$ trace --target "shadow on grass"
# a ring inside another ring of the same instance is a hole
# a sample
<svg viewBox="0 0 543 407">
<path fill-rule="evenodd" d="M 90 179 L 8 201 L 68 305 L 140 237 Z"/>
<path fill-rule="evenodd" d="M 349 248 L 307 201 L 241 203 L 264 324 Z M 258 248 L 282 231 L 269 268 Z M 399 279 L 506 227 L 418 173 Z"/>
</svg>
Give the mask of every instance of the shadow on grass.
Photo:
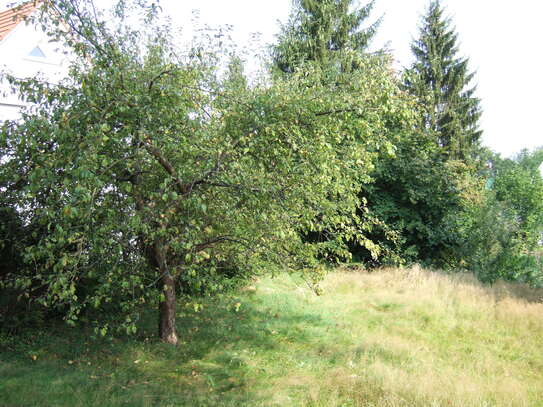
<svg viewBox="0 0 543 407">
<path fill-rule="evenodd" d="M 209 301 L 202 312 L 184 312 L 178 319 L 178 328 L 182 343 L 176 347 L 156 342 L 154 316 L 149 313 L 137 337 L 118 337 L 91 339 L 89 330 L 69 329 L 65 326 L 51 325 L 48 330 L 31 331 L 16 337 L 0 337 L 0 399 L 0 405 L 29 406 L 53 405 L 57 406 L 118 405 L 151 406 L 214 406 L 267 405 L 266 383 L 281 373 L 281 366 L 273 363 L 277 355 L 288 350 L 293 343 L 302 348 L 310 345 L 313 336 L 306 329 L 332 324 L 318 314 L 302 311 L 285 296 L 284 303 L 247 300 L 238 312 L 231 311 L 218 301 Z"/>
</svg>

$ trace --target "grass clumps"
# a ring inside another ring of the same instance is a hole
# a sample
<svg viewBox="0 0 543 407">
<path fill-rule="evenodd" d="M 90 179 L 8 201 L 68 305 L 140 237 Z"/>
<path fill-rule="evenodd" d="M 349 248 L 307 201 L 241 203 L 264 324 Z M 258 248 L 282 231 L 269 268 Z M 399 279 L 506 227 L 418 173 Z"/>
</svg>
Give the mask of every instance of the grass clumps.
<svg viewBox="0 0 543 407">
<path fill-rule="evenodd" d="M 34 332 L 15 338 L 3 337 L 0 353 L 0 405 L 35 406 L 41 405 L 72 406 L 102 405 L 168 406 L 463 406 L 538 406 L 543 398 L 543 316 L 542 292 L 522 286 L 500 283 L 491 287 L 482 285 L 469 275 L 448 275 L 415 269 L 392 269 L 373 272 L 339 270 L 328 275 L 321 285 L 325 293 L 318 297 L 299 279 L 284 275 L 274 279 L 263 279 L 228 302 L 212 300 L 199 313 L 183 311 L 179 328 L 183 344 L 175 348 L 146 339 L 154 334 L 151 324 L 136 337 L 89 340 L 82 331 Z"/>
</svg>

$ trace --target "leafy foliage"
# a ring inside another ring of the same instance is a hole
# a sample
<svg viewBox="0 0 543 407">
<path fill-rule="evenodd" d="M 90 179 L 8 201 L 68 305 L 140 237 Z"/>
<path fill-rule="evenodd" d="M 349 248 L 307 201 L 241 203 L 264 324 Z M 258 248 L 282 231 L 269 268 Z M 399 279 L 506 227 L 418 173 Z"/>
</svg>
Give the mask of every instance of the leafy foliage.
<svg viewBox="0 0 543 407">
<path fill-rule="evenodd" d="M 475 171 L 481 164 L 479 141 L 481 133 L 476 126 L 480 115 L 479 100 L 473 96 L 475 88 L 467 88 L 474 75 L 468 72 L 467 59 L 458 58 L 457 35 L 450 27 L 452 21 L 446 17 L 439 1 L 432 1 L 421 25 L 419 38 L 411 46 L 417 61 L 403 74 L 404 88 L 412 98 L 412 109 L 416 118 L 416 125 L 407 128 L 389 120 L 388 129 L 397 151 L 393 158 L 383 157 L 378 163 L 373 175 L 375 182 L 363 189 L 367 196 L 369 209 L 382 223 L 372 230 L 371 237 L 386 249 L 387 254 L 379 263 L 409 263 L 418 262 L 435 267 L 451 269 L 463 267 L 466 236 L 463 222 L 471 216 L 468 210 L 482 201 L 482 180 Z M 364 259 L 364 251 L 358 254 Z"/>
<path fill-rule="evenodd" d="M 113 326 L 134 334 L 143 307 L 159 307 L 159 332 L 163 341 L 177 343 L 175 319 L 178 293 L 197 312 L 202 305 L 190 295 L 215 294 L 227 286 L 265 272 L 301 270 L 310 284 L 323 276 L 322 259 L 351 259 L 351 254 L 370 265 L 422 262 L 437 267 L 474 270 L 484 282 L 503 278 L 540 284 L 543 279 L 540 243 L 543 230 L 543 183 L 538 169 L 543 159 L 542 151 L 524 152 L 514 161 L 489 155 L 490 168 L 481 168 L 485 151 L 479 147 L 479 102 L 469 84 L 474 75 L 467 70 L 467 59 L 457 58 L 457 38 L 438 1 L 432 2 L 413 50 L 418 60 L 405 74 L 404 92 L 387 56 L 364 53 L 379 23 L 361 29 L 375 3 L 354 10 L 350 0 L 299 0 L 272 53 L 278 71 L 249 82 L 241 58 L 233 50 L 217 44 L 215 32 L 206 32 L 187 49 L 180 49 L 169 28 L 158 25 L 157 5 L 146 6 L 144 1 L 119 1 L 114 10 L 115 24 L 106 23 L 89 0 L 61 0 L 43 3 L 38 22 L 58 41 L 70 48 L 75 56 L 68 78 L 56 85 L 34 78 L 22 79 L 7 75 L 7 79 L 30 105 L 20 121 L 4 122 L 0 134 L 0 286 L 3 296 L 0 311 L 5 314 L 21 298 L 63 316 L 69 324 L 92 320 L 103 335 Z M 148 29 L 130 29 L 138 12 Z"/>
<path fill-rule="evenodd" d="M 541 219 L 541 195 L 543 191 L 543 181 L 537 167 L 539 152 L 529 153 L 525 151 L 514 160 L 502 158 L 495 154 L 490 155 L 488 163 L 486 188 L 478 193 L 478 199 L 472 201 L 463 214 L 457 220 L 457 227 L 463 239 L 461 254 L 464 267 L 476 273 L 483 281 L 492 282 L 500 278 L 508 280 L 525 282 L 535 285 L 541 285 L 543 278 L 540 243 L 543 230 Z"/>
<path fill-rule="evenodd" d="M 441 159 L 439 148 L 428 134 L 404 130 L 396 144 L 396 154 L 392 157 L 382 157 L 373 174 L 374 182 L 364 187 L 364 193 L 367 198 L 369 211 L 382 222 L 374 227 L 369 237 L 382 246 L 384 256 L 375 264 L 401 264 L 422 263 L 436 267 L 448 268 L 455 267 L 458 263 L 458 249 L 461 245 L 461 238 L 455 224 L 455 220 L 463 215 L 466 202 L 464 197 L 472 188 L 471 170 L 461 162 L 445 161 Z M 357 251 L 362 260 L 372 263 L 362 251 Z"/>
<path fill-rule="evenodd" d="M 177 50 L 168 31 L 156 27 L 148 34 L 128 28 L 126 7 L 117 7 L 115 32 L 100 22 L 86 1 L 58 1 L 45 7 L 53 24 L 52 37 L 64 40 L 79 58 L 70 68 L 70 77 L 58 86 L 31 79 L 8 78 L 33 107 L 26 111 L 21 122 L 5 122 L 1 134 L 0 155 L 8 158 L 0 166 L 0 186 L 24 223 L 41 225 L 41 232 L 34 235 L 36 241 L 20 243 L 26 266 L 10 278 L 16 287 L 26 292 L 40 285 L 39 302 L 46 306 L 63 308 L 67 322 L 75 323 L 85 311 L 113 304 L 123 317 L 122 327 L 133 333 L 141 306 L 160 304 L 162 339 L 175 344 L 175 288 L 185 292 L 204 286 L 210 291 L 221 289 L 222 276 L 243 278 L 273 268 L 319 271 L 316 259 L 323 249 L 345 250 L 342 242 L 360 238 L 360 223 L 356 215 L 359 186 L 367 180 L 376 151 L 384 146 L 380 113 L 395 109 L 397 85 L 389 73 L 387 64 L 377 59 L 368 60 L 354 73 L 338 74 L 317 66 L 267 84 L 248 87 L 238 60 L 234 59 L 225 73 L 220 70 L 222 55 L 197 43 L 191 50 Z M 317 245 L 302 241 L 299 231 L 327 231 L 327 241 Z M 149 8 L 147 18 L 151 18 L 156 10 Z"/>
</svg>

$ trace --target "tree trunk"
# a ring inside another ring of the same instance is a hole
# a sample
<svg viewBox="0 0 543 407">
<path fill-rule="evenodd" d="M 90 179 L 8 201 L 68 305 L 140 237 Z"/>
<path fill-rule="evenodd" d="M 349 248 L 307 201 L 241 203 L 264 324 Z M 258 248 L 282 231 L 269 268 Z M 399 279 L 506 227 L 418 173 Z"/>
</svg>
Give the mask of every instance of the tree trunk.
<svg viewBox="0 0 543 407">
<path fill-rule="evenodd" d="M 161 290 L 163 290 L 164 300 L 159 303 L 159 336 L 162 341 L 177 346 L 178 340 L 176 329 L 176 304 L 175 281 L 170 272 L 166 259 L 166 255 L 164 245 L 160 243 L 155 243 L 154 248 L 154 255 L 161 276 L 160 281 Z"/>
</svg>

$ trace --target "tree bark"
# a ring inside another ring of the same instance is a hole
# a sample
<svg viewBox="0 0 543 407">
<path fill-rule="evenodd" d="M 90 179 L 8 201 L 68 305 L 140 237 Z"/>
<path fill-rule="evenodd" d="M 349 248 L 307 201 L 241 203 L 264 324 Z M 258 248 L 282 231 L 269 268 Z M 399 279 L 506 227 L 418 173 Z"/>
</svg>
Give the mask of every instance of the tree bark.
<svg viewBox="0 0 543 407">
<path fill-rule="evenodd" d="M 174 345 L 178 345 L 178 339 L 176 329 L 176 303 L 175 280 L 171 274 L 167 263 L 165 249 L 164 245 L 160 243 L 155 243 L 154 248 L 154 256 L 159 269 L 161 290 L 163 290 L 164 300 L 159 303 L 159 336 L 162 341 Z"/>
</svg>

